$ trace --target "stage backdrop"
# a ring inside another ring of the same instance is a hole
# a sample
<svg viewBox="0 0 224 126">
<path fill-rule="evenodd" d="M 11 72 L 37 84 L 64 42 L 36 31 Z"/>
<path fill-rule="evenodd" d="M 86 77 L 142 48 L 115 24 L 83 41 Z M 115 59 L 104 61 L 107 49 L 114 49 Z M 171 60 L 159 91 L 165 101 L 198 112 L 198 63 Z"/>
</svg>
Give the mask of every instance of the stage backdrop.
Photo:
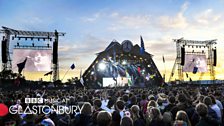
<svg viewBox="0 0 224 126">
<path fill-rule="evenodd" d="M 194 72 L 192 71 L 199 72 L 207 72 L 207 64 L 206 55 L 189 54 L 186 54 L 185 57 L 185 63 L 183 68 L 183 72 Z"/>
<path fill-rule="evenodd" d="M 27 56 L 27 59 L 24 70 L 27 71 L 50 71 L 51 69 L 51 64 L 52 50 L 50 49 L 43 49 L 39 50 L 35 49 L 13 49 L 13 54 L 12 69 L 17 72 L 18 70 L 17 64 L 23 62 L 26 58 Z"/>
</svg>

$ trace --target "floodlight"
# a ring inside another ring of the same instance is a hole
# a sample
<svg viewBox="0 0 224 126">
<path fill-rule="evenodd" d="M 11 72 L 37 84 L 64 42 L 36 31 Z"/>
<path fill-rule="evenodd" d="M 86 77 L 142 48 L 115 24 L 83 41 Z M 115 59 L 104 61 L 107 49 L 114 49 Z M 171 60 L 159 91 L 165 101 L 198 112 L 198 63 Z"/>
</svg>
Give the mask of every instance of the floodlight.
<svg viewBox="0 0 224 126">
<path fill-rule="evenodd" d="M 106 66 L 106 64 L 102 62 L 101 63 L 100 62 L 98 66 L 100 70 L 105 70 Z"/>
<path fill-rule="evenodd" d="M 126 65 L 127 63 L 124 59 L 122 62 L 122 65 Z"/>
</svg>

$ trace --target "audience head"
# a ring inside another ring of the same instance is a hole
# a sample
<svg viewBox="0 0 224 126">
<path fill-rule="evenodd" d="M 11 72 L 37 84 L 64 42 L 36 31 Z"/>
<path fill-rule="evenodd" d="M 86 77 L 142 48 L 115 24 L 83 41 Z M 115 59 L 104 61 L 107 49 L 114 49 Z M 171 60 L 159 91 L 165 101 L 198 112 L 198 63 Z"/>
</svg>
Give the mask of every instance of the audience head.
<svg viewBox="0 0 224 126">
<path fill-rule="evenodd" d="M 162 120 L 162 116 L 159 109 L 155 107 L 152 107 L 149 112 L 149 114 L 153 121 L 154 120 Z"/>
<path fill-rule="evenodd" d="M 208 113 L 208 109 L 206 105 L 204 103 L 200 103 L 196 105 L 196 110 L 199 115 L 199 116 L 204 117 L 206 117 Z"/>
<path fill-rule="evenodd" d="M 120 125 L 121 117 L 119 112 L 118 111 L 114 111 L 112 114 L 112 123 L 116 126 L 116 125 Z"/>
<path fill-rule="evenodd" d="M 178 101 L 181 103 L 183 103 L 187 101 L 186 96 L 182 93 L 181 92 L 178 96 Z"/>
<path fill-rule="evenodd" d="M 97 116 L 97 124 L 100 126 L 109 126 L 110 122 L 111 124 L 112 118 L 112 117 L 110 113 L 105 111 L 100 111 Z"/>
<path fill-rule="evenodd" d="M 190 121 L 186 112 L 182 110 L 181 110 L 177 112 L 176 116 L 176 120 L 181 121 L 183 121 L 187 123 L 188 125 L 189 126 L 190 125 Z"/>
<path fill-rule="evenodd" d="M 129 117 L 125 117 L 123 118 L 122 119 L 120 125 L 121 126 L 133 126 L 133 120 Z"/>
<path fill-rule="evenodd" d="M 208 106 L 212 105 L 212 99 L 208 96 L 206 96 L 203 101 L 204 104 Z"/>
<path fill-rule="evenodd" d="M 175 104 L 176 101 L 174 96 L 170 96 L 168 99 L 169 103 L 174 104 Z"/>
<path fill-rule="evenodd" d="M 119 100 L 116 102 L 116 108 L 120 111 L 124 110 L 125 106 L 123 101 Z"/>
<path fill-rule="evenodd" d="M 81 110 L 81 114 L 87 115 L 91 115 L 92 113 L 92 107 L 90 103 L 89 102 L 85 102 L 82 107 Z"/>
<path fill-rule="evenodd" d="M 99 109 L 101 107 L 102 103 L 100 99 L 95 99 L 93 103 L 93 104 L 95 108 L 95 109 Z"/>
</svg>

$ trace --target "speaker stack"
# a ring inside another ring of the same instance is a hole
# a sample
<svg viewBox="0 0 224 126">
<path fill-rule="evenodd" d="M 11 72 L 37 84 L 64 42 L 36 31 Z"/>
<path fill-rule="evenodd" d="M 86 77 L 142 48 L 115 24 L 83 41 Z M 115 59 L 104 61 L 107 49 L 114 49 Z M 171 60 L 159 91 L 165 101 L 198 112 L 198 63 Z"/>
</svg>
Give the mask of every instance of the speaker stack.
<svg viewBox="0 0 224 126">
<path fill-rule="evenodd" d="M 6 48 L 7 50 L 6 45 L 7 39 L 3 39 L 5 40 L 2 40 L 2 63 L 7 63 L 7 58 L 6 51 L 7 51 Z"/>
<path fill-rule="evenodd" d="M 57 42 L 53 42 L 53 64 L 57 64 L 58 60 L 58 43 Z"/>
<path fill-rule="evenodd" d="M 213 66 L 216 66 L 217 64 L 217 50 L 215 48 L 213 51 L 213 59 L 214 57 L 213 62 Z"/>
<path fill-rule="evenodd" d="M 183 66 L 185 62 L 185 48 L 183 47 L 181 47 L 181 65 Z"/>
</svg>

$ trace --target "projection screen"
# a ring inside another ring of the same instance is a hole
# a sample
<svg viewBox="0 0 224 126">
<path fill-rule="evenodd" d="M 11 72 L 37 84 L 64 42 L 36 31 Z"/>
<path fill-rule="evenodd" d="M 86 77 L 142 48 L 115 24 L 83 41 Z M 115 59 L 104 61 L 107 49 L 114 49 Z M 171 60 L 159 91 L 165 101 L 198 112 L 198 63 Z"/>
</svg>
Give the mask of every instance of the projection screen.
<svg viewBox="0 0 224 126">
<path fill-rule="evenodd" d="M 207 72 L 207 64 L 206 55 L 202 55 L 190 54 L 186 54 L 185 57 L 185 63 L 183 67 L 183 72 L 193 72 L 195 68 L 197 68 L 197 72 Z"/>
<path fill-rule="evenodd" d="M 39 50 L 35 49 L 13 49 L 13 58 L 12 67 L 13 71 L 17 71 L 18 69 L 17 64 L 23 62 L 26 58 L 27 56 L 27 59 L 24 70 L 27 71 L 32 71 L 30 72 L 39 71 L 50 71 L 51 69 L 51 60 L 52 50 L 50 49 L 43 49 Z"/>
</svg>

